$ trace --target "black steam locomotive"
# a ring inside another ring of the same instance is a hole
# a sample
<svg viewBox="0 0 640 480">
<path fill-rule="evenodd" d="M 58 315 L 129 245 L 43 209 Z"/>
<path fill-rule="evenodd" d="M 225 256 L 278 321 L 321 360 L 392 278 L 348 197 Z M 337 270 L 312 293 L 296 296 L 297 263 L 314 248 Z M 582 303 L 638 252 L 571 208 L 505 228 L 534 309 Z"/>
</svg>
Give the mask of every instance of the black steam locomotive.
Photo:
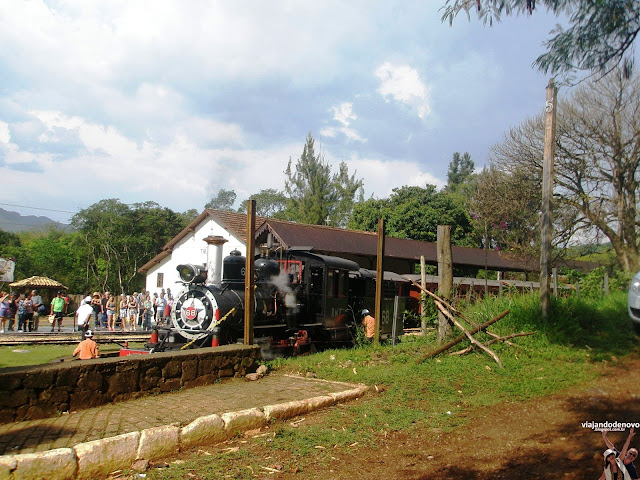
<svg viewBox="0 0 640 480">
<path fill-rule="evenodd" d="M 270 258 L 260 257 L 255 260 L 254 340 L 263 347 L 263 352 L 294 354 L 327 347 L 353 344 L 363 309 L 374 310 L 375 288 L 375 272 L 360 268 L 356 262 L 342 258 L 317 254 L 307 251 L 289 251 Z M 219 286 L 207 284 L 206 266 L 179 265 L 178 269 L 184 288 L 177 298 L 172 310 L 171 342 L 175 344 L 202 346 L 242 342 L 244 332 L 244 317 L 245 259 L 237 250 L 224 259 L 222 281 Z M 396 337 L 403 331 L 402 314 L 412 300 L 409 296 L 409 283 L 397 275 L 385 272 L 383 311 L 380 323 L 381 339 Z"/>
</svg>

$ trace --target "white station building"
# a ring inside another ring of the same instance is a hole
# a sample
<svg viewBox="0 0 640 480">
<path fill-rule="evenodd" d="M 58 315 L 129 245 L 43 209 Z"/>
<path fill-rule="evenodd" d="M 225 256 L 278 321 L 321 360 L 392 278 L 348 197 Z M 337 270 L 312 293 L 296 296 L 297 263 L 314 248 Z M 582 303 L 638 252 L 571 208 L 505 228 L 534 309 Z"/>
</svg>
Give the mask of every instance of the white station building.
<svg viewBox="0 0 640 480">
<path fill-rule="evenodd" d="M 220 284 L 222 273 L 221 269 L 223 258 L 230 255 L 232 251 L 238 250 L 243 257 L 246 253 L 247 214 L 207 209 L 197 217 L 175 237 L 163 247 L 162 251 L 141 267 L 138 271 L 146 276 L 146 290 L 152 295 L 168 288 L 175 296 L 182 289 L 177 269 L 180 264 L 206 265 L 208 272 L 208 283 Z M 259 228 L 266 219 L 261 217 L 256 217 L 256 228 Z"/>
</svg>

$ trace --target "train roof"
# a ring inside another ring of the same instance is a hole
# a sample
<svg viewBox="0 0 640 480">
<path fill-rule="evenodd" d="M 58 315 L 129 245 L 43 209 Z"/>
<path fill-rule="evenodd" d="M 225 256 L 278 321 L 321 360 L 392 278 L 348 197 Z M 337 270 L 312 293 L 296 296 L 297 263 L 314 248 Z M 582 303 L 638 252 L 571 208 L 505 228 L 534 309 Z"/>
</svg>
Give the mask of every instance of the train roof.
<svg viewBox="0 0 640 480">
<path fill-rule="evenodd" d="M 290 258 L 294 258 L 297 256 L 301 256 L 318 260 L 322 262 L 329 267 L 348 270 L 351 271 L 357 271 L 361 268 L 356 262 L 339 257 L 332 256 L 314 253 L 298 249 L 290 251 Z"/>
<path fill-rule="evenodd" d="M 353 278 L 377 278 L 377 271 L 373 270 L 361 268 L 357 272 L 353 272 L 349 275 Z M 386 271 L 384 273 L 383 280 L 396 282 L 409 283 L 410 280 L 401 275 L 394 272 Z"/>
</svg>

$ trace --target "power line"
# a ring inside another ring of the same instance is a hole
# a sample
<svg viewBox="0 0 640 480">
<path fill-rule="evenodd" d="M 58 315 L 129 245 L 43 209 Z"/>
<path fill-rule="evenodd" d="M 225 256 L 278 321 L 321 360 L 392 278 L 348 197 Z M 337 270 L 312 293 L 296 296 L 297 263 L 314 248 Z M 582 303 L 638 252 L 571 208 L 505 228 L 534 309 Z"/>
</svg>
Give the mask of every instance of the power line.
<svg viewBox="0 0 640 480">
<path fill-rule="evenodd" d="M 0 203 L 0 205 L 16 207 L 22 208 L 26 208 L 30 209 L 47 211 L 63 213 L 69 213 L 74 214 L 78 212 L 60 210 L 43 208 L 39 207 L 33 207 L 21 205 L 4 203 Z"/>
</svg>

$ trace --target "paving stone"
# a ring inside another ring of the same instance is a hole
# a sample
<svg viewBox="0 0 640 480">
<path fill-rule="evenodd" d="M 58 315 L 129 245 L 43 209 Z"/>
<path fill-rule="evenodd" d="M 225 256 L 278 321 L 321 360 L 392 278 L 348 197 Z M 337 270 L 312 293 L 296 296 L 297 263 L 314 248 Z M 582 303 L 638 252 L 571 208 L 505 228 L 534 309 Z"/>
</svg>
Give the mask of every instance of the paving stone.
<svg viewBox="0 0 640 480">
<path fill-rule="evenodd" d="M 7 455 L 5 456 L 0 456 L 0 480 L 5 480 L 11 479 L 11 471 L 17 467 L 17 463 L 14 456 Z"/>
<path fill-rule="evenodd" d="M 201 417 L 195 420 L 188 425 L 182 428 L 180 434 L 180 445 L 184 448 L 188 448 L 195 445 L 212 443 L 221 441 L 227 438 L 227 434 L 224 421 L 218 414 L 213 414 L 207 416 Z"/>
<path fill-rule="evenodd" d="M 133 432 L 112 437 L 79 444 L 74 447 L 78 465 L 78 473 L 77 478 L 82 479 L 91 479 L 109 472 L 130 467 L 135 460 L 140 436 L 140 432 Z"/>
<path fill-rule="evenodd" d="M 139 459 L 153 460 L 169 456 L 177 452 L 179 448 L 179 440 L 180 428 L 176 425 L 169 425 L 146 429 L 141 431 L 139 443 L 136 458 Z"/>
<path fill-rule="evenodd" d="M 258 408 L 252 408 L 252 409 L 230 412 L 223 414 L 222 419 L 225 424 L 225 429 L 230 437 L 240 432 L 260 428 L 266 424 L 266 417 L 263 411 Z"/>
<path fill-rule="evenodd" d="M 64 480 L 76 478 L 76 468 L 77 466 L 75 452 L 69 448 L 64 448 L 43 452 L 17 455 L 14 457 L 16 462 L 16 467 L 12 478 L 15 480 L 35 480 L 39 479 L 48 480 Z"/>
<path fill-rule="evenodd" d="M 158 428 L 174 425 L 176 430 L 169 430 L 174 437 L 179 430 L 178 438 L 181 447 L 224 440 L 230 434 L 245 428 L 255 428 L 266 423 L 267 418 L 291 418 L 283 413 L 288 409 L 278 405 L 290 402 L 301 412 L 323 407 L 338 401 L 346 401 L 362 395 L 366 389 L 356 387 L 352 384 L 276 374 L 272 373 L 252 383 L 242 379 L 228 379 L 215 384 L 191 388 L 180 391 L 146 396 L 121 402 L 68 413 L 52 418 L 4 424 L 0 426 L 0 479 L 14 455 L 75 447 L 84 443 L 83 452 L 94 442 L 123 435 L 145 435 L 145 443 Z M 227 415 L 230 430 L 224 431 L 225 424 L 222 416 L 235 411 L 235 415 Z M 137 457 L 140 445 L 134 443 L 132 456 Z M 260 410 L 265 405 L 272 407 L 269 412 Z M 290 412 L 289 416 L 301 414 Z"/>
</svg>

